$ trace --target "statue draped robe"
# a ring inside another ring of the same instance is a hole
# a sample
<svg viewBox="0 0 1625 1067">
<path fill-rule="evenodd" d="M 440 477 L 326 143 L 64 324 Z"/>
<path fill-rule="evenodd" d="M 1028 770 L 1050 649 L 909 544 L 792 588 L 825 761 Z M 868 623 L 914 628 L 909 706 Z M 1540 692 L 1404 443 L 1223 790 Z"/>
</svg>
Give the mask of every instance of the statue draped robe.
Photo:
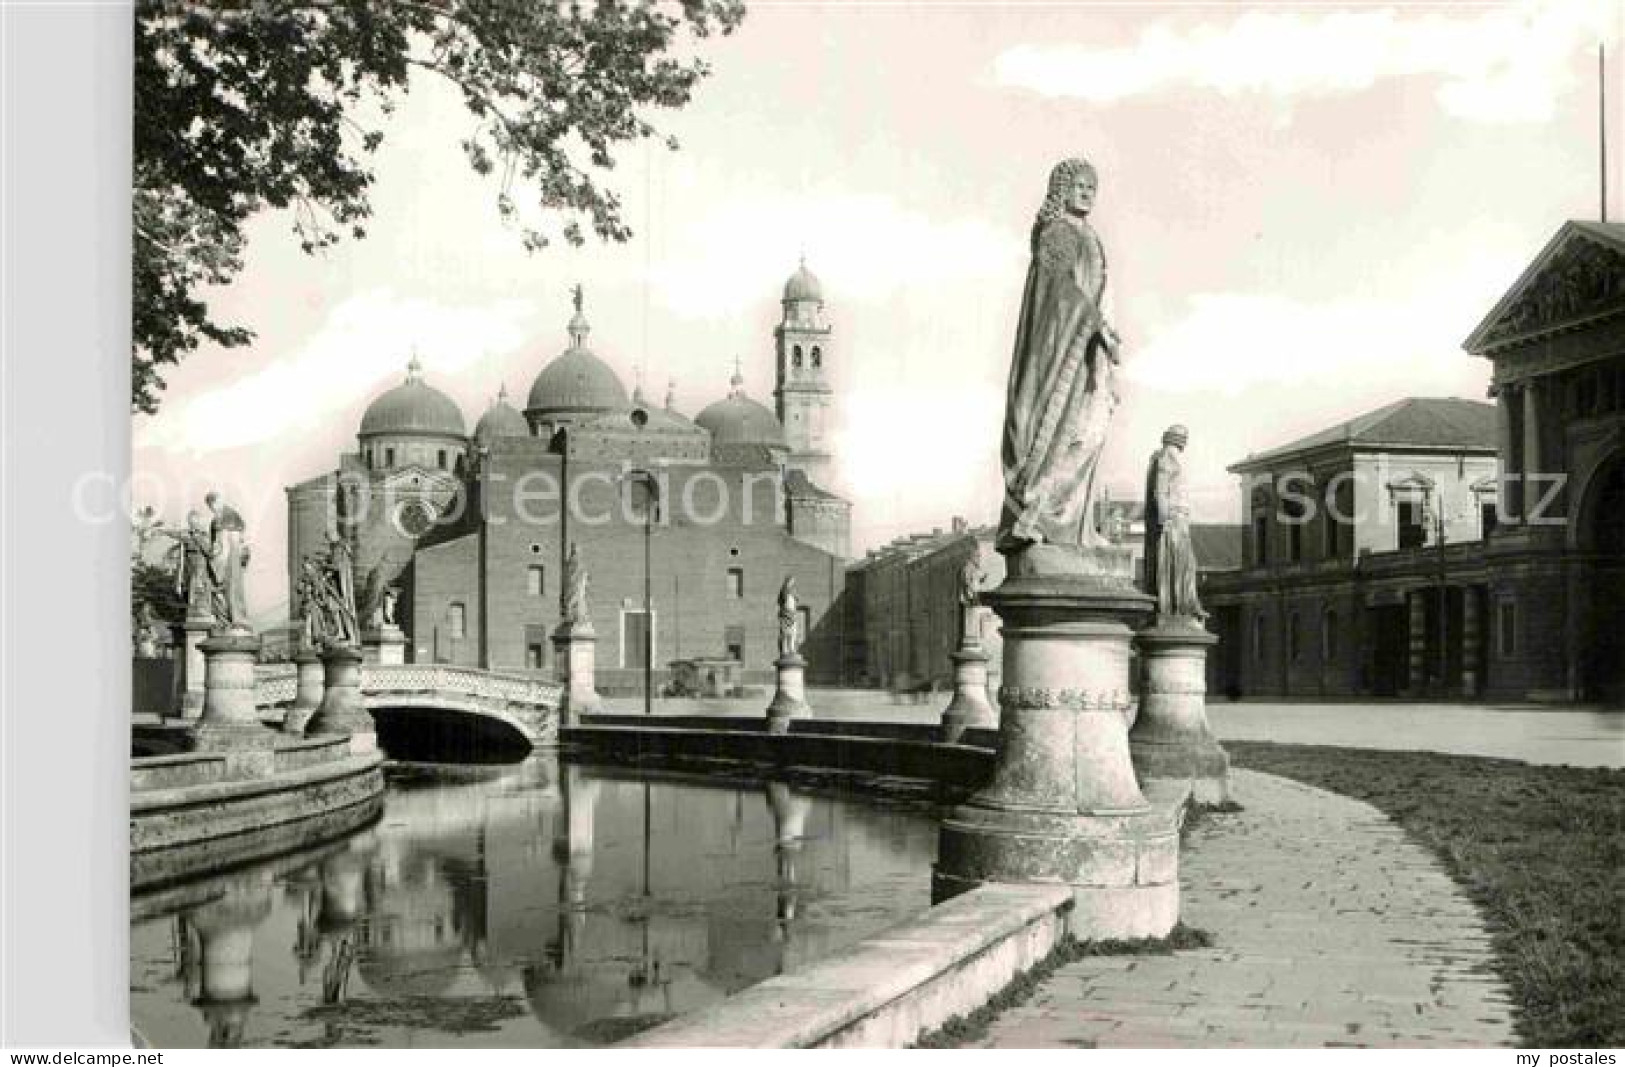
<svg viewBox="0 0 1625 1067">
<path fill-rule="evenodd" d="M 1157 615 L 1166 618 L 1182 617 L 1201 621 L 1207 617 L 1198 597 L 1198 566 L 1189 530 L 1189 508 L 1180 459 L 1173 449 L 1165 447 L 1154 454 L 1147 470 L 1145 525 L 1145 574 L 1147 591 L 1157 598 Z"/>
<path fill-rule="evenodd" d="M 1113 381 L 1115 361 L 1100 308 L 1106 280 L 1105 254 L 1097 236 L 1084 219 L 1064 215 L 1044 223 L 1036 236 L 1012 357 L 1002 451 L 1006 495 L 1000 522 L 999 548 L 1008 553 L 1038 542 L 1073 548 L 1103 543 L 1089 514 L 1099 460 L 1117 398 Z"/>
</svg>

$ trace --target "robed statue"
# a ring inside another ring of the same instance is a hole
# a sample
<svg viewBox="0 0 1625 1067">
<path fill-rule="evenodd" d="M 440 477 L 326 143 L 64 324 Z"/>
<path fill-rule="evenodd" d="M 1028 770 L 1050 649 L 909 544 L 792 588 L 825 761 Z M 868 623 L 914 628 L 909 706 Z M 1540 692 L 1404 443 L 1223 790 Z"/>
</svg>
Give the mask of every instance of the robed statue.
<svg viewBox="0 0 1625 1067">
<path fill-rule="evenodd" d="M 564 564 L 563 581 L 561 587 L 561 612 L 564 624 L 572 628 L 590 628 L 591 622 L 588 601 L 588 573 L 579 556 L 579 543 L 572 542 Z"/>
<path fill-rule="evenodd" d="M 245 569 L 251 555 L 245 539 L 246 526 L 240 514 L 222 499 L 219 493 L 210 491 L 204 499 L 210 514 L 211 571 L 216 585 L 216 607 L 217 627 L 224 630 L 245 631 L 250 629 L 244 581 Z"/>
<path fill-rule="evenodd" d="M 977 608 L 982 584 L 985 578 L 985 572 L 980 546 L 973 543 L 971 552 L 961 569 L 959 577 L 958 600 L 960 607 L 960 641 L 962 645 L 979 644 L 980 632 L 977 623 Z"/>
<path fill-rule="evenodd" d="M 793 576 L 787 576 L 782 584 L 777 597 L 778 648 L 779 658 L 796 656 L 801 642 L 799 602 L 795 590 L 795 580 Z"/>
<path fill-rule="evenodd" d="M 1107 543 L 1094 526 L 1092 505 L 1099 462 L 1117 400 L 1116 383 L 1120 342 L 1101 312 L 1107 277 L 1104 249 L 1088 220 L 1098 185 L 1094 168 L 1082 157 L 1062 161 L 1054 167 L 1030 236 L 1031 255 L 1010 370 L 1002 448 L 1005 493 L 997 544 L 998 550 L 1014 559 L 1032 545 L 1047 544 L 1074 551 Z"/>
<path fill-rule="evenodd" d="M 186 606 L 186 619 L 191 620 L 207 620 L 211 625 L 217 620 L 216 605 L 217 586 L 212 567 L 212 546 L 209 531 L 199 511 L 188 511 L 186 526 L 181 528 L 159 527 L 157 533 L 176 541 L 169 554 L 175 578 L 175 592 Z"/>
<path fill-rule="evenodd" d="M 1161 448 L 1152 455 L 1147 471 L 1145 494 L 1145 590 L 1156 598 L 1159 619 L 1190 619 L 1199 624 L 1207 617 L 1198 597 L 1198 567 L 1190 534 L 1189 519 L 1190 511 L 1181 455 L 1188 441 L 1188 432 L 1183 425 L 1173 425 L 1163 433 Z"/>
</svg>

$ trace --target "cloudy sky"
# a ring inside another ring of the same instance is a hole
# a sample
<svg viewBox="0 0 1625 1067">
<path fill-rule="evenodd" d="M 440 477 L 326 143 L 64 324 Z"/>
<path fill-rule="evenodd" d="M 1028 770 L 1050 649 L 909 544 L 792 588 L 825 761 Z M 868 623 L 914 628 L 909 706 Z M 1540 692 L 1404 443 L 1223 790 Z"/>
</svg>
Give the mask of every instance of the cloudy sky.
<svg viewBox="0 0 1625 1067">
<path fill-rule="evenodd" d="M 1164 425 L 1187 422 L 1199 518 L 1232 519 L 1238 507 L 1227 463 L 1404 395 L 1483 397 L 1488 369 L 1458 344 L 1564 219 L 1598 216 L 1597 42 L 1608 41 L 1611 111 L 1625 111 L 1625 68 L 1616 59 L 1625 5 L 1554 4 L 1331 6 L 991 4 L 841 6 L 755 3 L 737 35 L 705 45 L 715 70 L 688 110 L 664 118 L 683 150 L 632 149 L 613 178 L 638 236 L 628 245 L 525 253 L 494 212 L 495 188 L 470 173 L 456 146 L 467 121 L 450 92 L 421 81 L 386 127 L 369 237 L 312 257 L 300 253 L 284 216 L 254 222 L 245 274 L 213 299 L 221 314 L 258 330 L 249 350 L 199 352 L 173 373 L 160 415 L 135 418 L 135 495 L 177 518 L 212 484 L 240 502 L 254 532 L 263 608 L 282 594 L 286 527 L 281 488 L 333 468 L 370 398 L 399 381 L 411 350 L 473 423 L 502 383 L 521 399 L 537 371 L 564 346 L 571 284 L 585 285 L 593 346 L 630 384 L 641 367 L 655 396 L 674 379 L 679 407 L 691 414 L 723 393 L 737 356 L 752 395 L 768 400 L 778 292 L 802 252 L 824 282 L 835 335 L 839 449 L 859 550 L 957 516 L 995 519 L 1004 381 L 1025 267 L 1025 238 L 1052 162 L 1082 153 L 1102 175 L 1095 219 L 1111 263 L 1110 312 L 1124 340 L 1128 385 L 1106 459 L 1113 492 L 1131 496 Z M 1614 181 L 1609 202 L 1625 207 L 1625 182 Z"/>
</svg>

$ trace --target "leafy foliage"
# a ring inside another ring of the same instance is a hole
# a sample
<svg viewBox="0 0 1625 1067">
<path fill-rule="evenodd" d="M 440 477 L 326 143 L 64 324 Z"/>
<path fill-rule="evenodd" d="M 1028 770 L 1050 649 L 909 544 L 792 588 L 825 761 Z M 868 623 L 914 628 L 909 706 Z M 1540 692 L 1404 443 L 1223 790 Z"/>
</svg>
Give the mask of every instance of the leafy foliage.
<svg viewBox="0 0 1625 1067">
<path fill-rule="evenodd" d="M 443 79 L 459 89 L 471 120 L 460 147 L 472 169 L 497 181 L 497 211 L 515 225 L 525 248 L 536 251 L 558 237 L 581 245 L 587 224 L 600 239 L 623 242 L 630 236 L 617 195 L 600 184 L 617 145 L 658 135 L 646 112 L 684 106 L 709 67 L 686 50 L 690 42 L 732 31 L 744 16 L 742 0 L 261 0 L 251 3 L 137 0 L 135 19 L 133 408 L 154 413 L 164 386 L 161 370 L 208 342 L 225 349 L 245 345 L 254 337 L 248 326 L 216 322 L 199 291 L 231 280 L 242 269 L 243 223 L 264 208 L 292 210 L 296 235 L 307 253 L 365 233 L 370 213 L 371 159 L 384 140 L 386 119 L 418 76 Z M 534 192 L 541 212 L 522 215 L 515 194 L 522 184 Z"/>
</svg>

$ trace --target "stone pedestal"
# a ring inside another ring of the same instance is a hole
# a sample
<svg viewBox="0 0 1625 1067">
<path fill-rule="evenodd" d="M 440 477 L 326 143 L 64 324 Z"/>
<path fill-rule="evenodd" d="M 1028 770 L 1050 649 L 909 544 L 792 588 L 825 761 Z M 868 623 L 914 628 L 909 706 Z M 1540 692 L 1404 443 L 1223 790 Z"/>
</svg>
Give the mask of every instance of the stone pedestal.
<svg viewBox="0 0 1625 1067">
<path fill-rule="evenodd" d="M 386 665 L 400 665 L 405 663 L 406 638 L 404 632 L 396 625 L 385 625 L 380 627 L 366 629 L 362 634 L 362 643 L 364 662 L 371 664 Z"/>
<path fill-rule="evenodd" d="M 560 724 L 568 726 L 577 725 L 582 715 L 597 712 L 603 703 L 596 690 L 595 667 L 596 634 L 590 626 L 574 626 L 564 623 L 552 636 L 558 680 L 564 688 L 563 702 L 560 711 Z"/>
<path fill-rule="evenodd" d="M 201 716 L 204 704 L 204 683 L 206 666 L 201 643 L 208 638 L 214 620 L 207 618 L 189 617 L 176 631 L 177 638 L 175 684 L 175 713 L 184 720 L 195 720 Z"/>
<path fill-rule="evenodd" d="M 969 727 L 996 728 L 999 721 L 998 714 L 987 697 L 988 657 L 978 643 L 963 641 L 958 650 L 950 655 L 954 665 L 954 695 L 942 715 L 942 739 L 948 743 L 957 743 Z"/>
<path fill-rule="evenodd" d="M 324 668 L 320 657 L 314 649 L 301 648 L 294 657 L 296 668 L 296 691 L 294 700 L 285 713 L 281 729 L 284 734 L 297 737 L 303 735 L 310 720 L 320 706 L 324 693 Z"/>
<path fill-rule="evenodd" d="M 1228 799 L 1228 757 L 1212 733 L 1205 711 L 1207 653 L 1218 639 L 1193 620 L 1160 621 L 1135 637 L 1143 669 L 1139 712 L 1130 732 L 1130 747 L 1135 771 L 1141 786 L 1154 802 L 1182 803 L 1187 796 L 1203 803 L 1218 804 Z"/>
<path fill-rule="evenodd" d="M 255 701 L 256 691 L 255 667 L 261 640 L 253 633 L 227 632 L 212 635 L 199 644 L 204 660 L 204 701 L 201 715 L 191 729 L 194 748 L 201 751 L 226 753 L 227 759 L 227 776 L 234 778 L 268 775 L 272 769 L 275 733 L 259 722 Z"/>
<path fill-rule="evenodd" d="M 767 709 L 768 733 L 781 735 L 788 733 L 790 721 L 795 718 L 809 718 L 812 711 L 805 698 L 805 660 L 798 654 L 792 653 L 775 660 L 776 684 L 774 696 Z"/>
<path fill-rule="evenodd" d="M 321 654 L 324 676 L 324 689 L 321 702 L 316 712 L 306 725 L 306 736 L 347 734 L 350 738 L 350 750 L 354 755 L 376 751 L 377 742 L 375 725 L 363 702 L 361 691 L 361 668 L 363 657 L 360 651 L 352 647 L 339 645 L 330 647 Z"/>
<path fill-rule="evenodd" d="M 1139 789 L 1130 758 L 1127 721 L 1131 628 L 1150 613 L 1151 599 L 1131 587 L 1123 573 L 1126 560 L 1090 559 L 1091 572 L 1050 575 L 1014 565 L 1005 584 L 983 598 L 1003 620 L 1003 684 L 1000 690 L 999 751 L 991 782 L 942 823 L 932 896 L 937 903 L 984 882 L 1069 884 L 1076 904 L 1069 921 L 1073 935 L 1082 940 L 1164 936 L 1178 920 L 1178 812 L 1151 804 Z"/>
</svg>

